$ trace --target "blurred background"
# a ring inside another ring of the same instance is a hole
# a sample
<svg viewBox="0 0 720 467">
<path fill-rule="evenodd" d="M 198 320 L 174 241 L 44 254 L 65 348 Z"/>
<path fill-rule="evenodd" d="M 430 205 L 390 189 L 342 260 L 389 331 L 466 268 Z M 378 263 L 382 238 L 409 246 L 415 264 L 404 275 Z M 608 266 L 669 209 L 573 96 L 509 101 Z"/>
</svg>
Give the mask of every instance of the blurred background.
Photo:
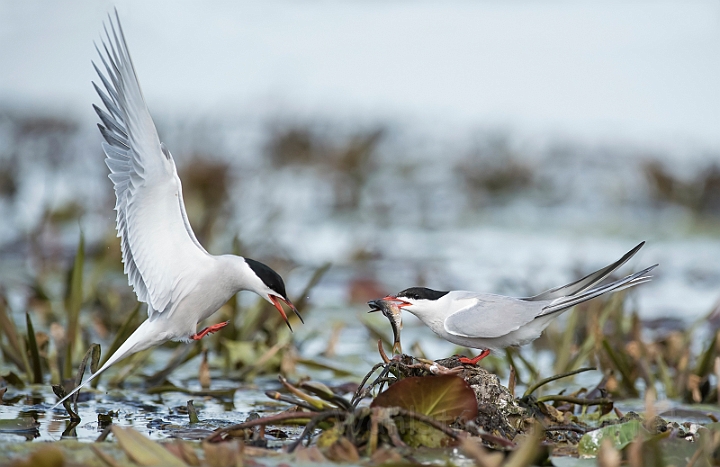
<svg viewBox="0 0 720 467">
<path fill-rule="evenodd" d="M 644 319 L 669 318 L 688 321 L 709 313 L 720 296 L 720 6 L 718 1 L 675 1 L 406 2 L 402 1 L 144 2 L 140 1 L 0 2 L 0 279 L 12 310 L 23 310 L 38 296 L 36 278 L 71 267 L 81 230 L 89 256 L 109 258 L 93 269 L 92 287 L 114 286 L 128 307 L 134 302 L 130 287 L 124 287 L 114 226 L 113 197 L 91 103 L 100 103 L 89 82 L 96 79 L 91 65 L 107 14 L 117 8 L 143 90 L 161 137 L 179 164 L 192 225 L 210 251 L 217 254 L 235 250 L 273 265 L 285 277 L 292 297 L 301 292 L 315 269 L 329 261 L 333 266 L 309 296 L 310 304 L 335 316 L 352 317 L 364 310 L 364 301 L 414 285 L 524 295 L 536 294 L 612 262 L 643 239 L 649 242 L 632 263 L 634 269 L 658 262 L 657 280 L 634 291 L 632 305 Z M 44 297 L 63 297 L 63 281 L 47 282 Z"/>
</svg>

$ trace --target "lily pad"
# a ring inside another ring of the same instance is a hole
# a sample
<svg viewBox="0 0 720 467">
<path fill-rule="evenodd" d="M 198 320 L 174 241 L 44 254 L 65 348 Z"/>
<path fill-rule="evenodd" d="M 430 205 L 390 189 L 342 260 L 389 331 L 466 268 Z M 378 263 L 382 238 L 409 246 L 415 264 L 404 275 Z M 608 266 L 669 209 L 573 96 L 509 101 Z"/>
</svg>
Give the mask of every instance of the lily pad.
<svg viewBox="0 0 720 467">
<path fill-rule="evenodd" d="M 612 443 L 614 448 L 620 450 L 629 444 L 640 435 L 649 436 L 649 434 L 638 420 L 632 420 L 626 423 L 611 425 L 586 433 L 581 439 L 578 445 L 578 453 L 582 456 L 596 456 L 601 445 L 604 439 L 609 439 Z"/>
<path fill-rule="evenodd" d="M 474 391 L 463 379 L 454 375 L 443 375 L 428 377 L 411 377 L 400 380 L 378 395 L 372 403 L 371 407 L 398 407 L 431 417 L 439 421 L 450 423 L 458 419 L 470 420 L 475 418 L 478 413 L 477 402 Z"/>
</svg>

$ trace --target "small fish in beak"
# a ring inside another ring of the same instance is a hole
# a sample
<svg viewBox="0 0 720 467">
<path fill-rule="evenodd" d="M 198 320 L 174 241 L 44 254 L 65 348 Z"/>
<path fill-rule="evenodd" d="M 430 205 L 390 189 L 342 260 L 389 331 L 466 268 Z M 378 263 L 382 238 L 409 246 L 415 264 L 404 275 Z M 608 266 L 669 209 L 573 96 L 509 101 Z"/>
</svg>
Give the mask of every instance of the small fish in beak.
<svg viewBox="0 0 720 467">
<path fill-rule="evenodd" d="M 398 300 L 392 300 L 384 298 L 370 301 L 368 303 L 371 309 L 369 312 L 381 311 L 384 316 L 389 320 L 392 328 L 394 340 L 392 351 L 393 355 L 402 355 L 402 351 L 400 337 L 400 332 L 402 329 L 402 324 L 401 307 L 399 305 Z"/>
</svg>

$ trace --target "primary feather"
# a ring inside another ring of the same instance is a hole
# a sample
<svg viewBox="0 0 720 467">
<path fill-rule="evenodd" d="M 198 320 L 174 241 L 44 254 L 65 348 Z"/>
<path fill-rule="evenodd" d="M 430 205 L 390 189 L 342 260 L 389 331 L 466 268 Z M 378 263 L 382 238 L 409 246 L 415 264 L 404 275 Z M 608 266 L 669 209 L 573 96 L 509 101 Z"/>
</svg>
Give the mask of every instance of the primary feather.
<svg viewBox="0 0 720 467">
<path fill-rule="evenodd" d="M 94 84 L 107 111 L 94 107 L 102 122 L 98 125 L 105 140 L 103 147 L 116 195 L 116 228 L 120 239 L 125 272 L 140 301 L 148 304 L 148 314 L 151 319 L 157 313 L 170 312 L 184 290 L 191 287 L 181 287 L 192 280 L 184 273 L 208 254 L 198 241 L 188 221 L 182 195 L 182 187 L 173 158 L 161 142 L 143 96 L 133 64 L 129 54 L 120 22 L 118 17 L 115 24 L 111 20 L 103 45 L 104 55 L 98 48 L 105 74 L 94 64 L 105 90 Z"/>
</svg>

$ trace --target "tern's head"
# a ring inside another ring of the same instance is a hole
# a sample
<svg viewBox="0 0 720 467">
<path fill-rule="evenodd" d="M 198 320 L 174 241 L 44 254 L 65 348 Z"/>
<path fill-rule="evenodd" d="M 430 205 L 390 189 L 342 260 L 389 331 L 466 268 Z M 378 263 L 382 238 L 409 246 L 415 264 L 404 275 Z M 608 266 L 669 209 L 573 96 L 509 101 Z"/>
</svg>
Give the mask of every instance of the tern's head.
<svg viewBox="0 0 720 467">
<path fill-rule="evenodd" d="M 248 258 L 244 258 L 245 262 L 250 268 L 258 280 L 252 281 L 254 282 L 252 290 L 272 304 L 278 310 L 288 326 L 292 330 L 290 326 L 288 318 L 280 302 L 284 302 L 300 319 L 302 323 L 303 320 L 297 309 L 288 298 L 285 288 L 284 282 L 280 275 L 268 266 L 257 261 Z"/>
<path fill-rule="evenodd" d="M 406 310 L 416 315 L 430 313 L 439 308 L 438 300 L 448 294 L 448 291 L 438 291 L 423 287 L 411 287 L 400 292 L 394 296 L 388 296 L 383 299 L 396 301 L 398 307 Z"/>
</svg>

